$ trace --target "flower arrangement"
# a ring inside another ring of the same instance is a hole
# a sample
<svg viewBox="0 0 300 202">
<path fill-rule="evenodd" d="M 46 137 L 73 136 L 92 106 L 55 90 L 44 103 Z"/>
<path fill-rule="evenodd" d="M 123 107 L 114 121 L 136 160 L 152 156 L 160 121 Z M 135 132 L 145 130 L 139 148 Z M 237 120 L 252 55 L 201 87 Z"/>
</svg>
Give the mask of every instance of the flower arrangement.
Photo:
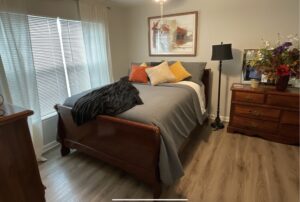
<svg viewBox="0 0 300 202">
<path fill-rule="evenodd" d="M 288 36 L 286 41 L 282 43 L 281 40 L 280 35 L 278 35 L 278 40 L 275 46 L 271 46 L 270 41 L 263 41 L 264 47 L 258 50 L 255 55 L 254 59 L 250 61 L 250 65 L 256 69 L 267 77 L 269 81 L 273 82 L 280 77 L 285 76 L 293 76 L 299 78 L 299 39 L 297 35 L 292 35 Z"/>
</svg>

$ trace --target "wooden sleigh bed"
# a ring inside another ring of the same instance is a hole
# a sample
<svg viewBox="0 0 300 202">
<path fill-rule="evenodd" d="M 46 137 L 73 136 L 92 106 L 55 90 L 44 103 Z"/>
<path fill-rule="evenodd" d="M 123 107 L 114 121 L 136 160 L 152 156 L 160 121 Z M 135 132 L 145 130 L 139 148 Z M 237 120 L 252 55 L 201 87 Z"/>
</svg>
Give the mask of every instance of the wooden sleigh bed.
<svg viewBox="0 0 300 202">
<path fill-rule="evenodd" d="M 110 116 L 100 115 L 94 120 L 80 126 L 77 126 L 74 122 L 71 113 L 71 108 L 61 105 L 56 105 L 55 108 L 58 113 L 58 130 L 57 139 L 61 145 L 61 155 L 64 156 L 69 154 L 71 149 L 76 149 L 87 154 L 95 157 L 114 166 L 118 167 L 142 181 L 151 186 L 153 190 L 154 197 L 159 198 L 161 191 L 161 183 L 158 164 L 159 163 L 160 143 L 160 132 L 159 128 L 155 126 L 127 120 Z M 208 104 L 210 76 L 210 69 L 205 69 L 202 80 L 205 86 L 205 94 L 206 102 Z"/>
</svg>

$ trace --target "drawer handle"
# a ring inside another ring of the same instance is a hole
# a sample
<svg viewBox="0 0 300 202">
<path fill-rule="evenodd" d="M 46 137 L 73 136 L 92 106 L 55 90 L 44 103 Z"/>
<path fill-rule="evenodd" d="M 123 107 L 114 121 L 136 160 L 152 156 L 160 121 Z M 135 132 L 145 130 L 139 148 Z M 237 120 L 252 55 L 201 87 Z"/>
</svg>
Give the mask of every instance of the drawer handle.
<svg viewBox="0 0 300 202">
<path fill-rule="evenodd" d="M 250 122 L 250 126 L 253 128 L 257 128 L 258 125 L 257 124 L 252 122 L 251 124 Z"/>
<path fill-rule="evenodd" d="M 250 101 L 252 101 L 253 100 L 251 96 L 249 95 L 248 94 L 245 98 L 245 100 Z"/>
<path fill-rule="evenodd" d="M 249 114 L 250 113 L 255 116 L 260 116 L 261 115 L 258 111 L 254 110 L 255 111 L 249 110 Z"/>
</svg>

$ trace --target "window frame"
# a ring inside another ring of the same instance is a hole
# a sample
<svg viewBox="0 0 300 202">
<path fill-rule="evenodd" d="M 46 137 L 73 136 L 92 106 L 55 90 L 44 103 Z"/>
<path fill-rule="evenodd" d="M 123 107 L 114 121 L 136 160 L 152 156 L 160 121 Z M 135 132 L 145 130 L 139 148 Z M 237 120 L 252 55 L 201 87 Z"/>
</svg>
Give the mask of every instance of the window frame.
<svg viewBox="0 0 300 202">
<path fill-rule="evenodd" d="M 63 39 L 62 26 L 61 21 L 66 21 L 79 22 L 82 30 L 82 22 L 79 20 L 73 20 L 65 19 L 57 17 L 38 16 L 36 15 L 27 15 L 28 21 L 30 17 L 37 17 L 51 19 L 55 19 L 59 37 L 59 42 L 63 67 L 62 66 L 63 69 L 65 81 L 66 89 L 67 93 L 67 97 L 69 97 L 72 95 L 70 86 L 71 82 L 70 83 L 68 68 L 67 66 L 65 53 Z M 41 114 L 41 119 L 44 120 L 48 119 L 57 115 L 57 114 L 54 109 L 54 111 L 53 112 L 45 114 Z M 32 40 L 31 32 L 32 32 L 31 28 L 29 26 L 30 40 Z M 40 109 L 42 113 L 42 107 L 40 103 Z M 39 96 L 39 100 L 40 98 L 40 92 L 38 92 Z M 33 60 L 35 60 L 34 55 L 33 56 Z M 31 42 L 31 47 L 33 46 Z M 34 70 L 37 72 L 37 69 Z M 85 52 L 82 53 L 85 54 Z M 85 57 L 86 56 L 82 57 L 85 58 Z M 83 36 L 82 39 L 83 41 Z"/>
</svg>

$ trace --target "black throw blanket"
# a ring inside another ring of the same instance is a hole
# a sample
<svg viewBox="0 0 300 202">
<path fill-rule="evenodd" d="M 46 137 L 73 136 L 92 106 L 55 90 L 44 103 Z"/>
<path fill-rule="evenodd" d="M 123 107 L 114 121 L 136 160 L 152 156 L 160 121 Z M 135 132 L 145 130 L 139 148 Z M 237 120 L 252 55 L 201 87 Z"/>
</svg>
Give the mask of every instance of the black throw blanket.
<svg viewBox="0 0 300 202">
<path fill-rule="evenodd" d="M 88 121 L 94 119 L 98 115 L 116 115 L 128 110 L 137 105 L 144 104 L 139 96 L 139 91 L 128 81 L 128 77 L 124 77 L 119 81 L 114 83 L 95 90 L 78 99 L 72 109 L 72 116 L 74 121 L 78 126 Z"/>
</svg>

